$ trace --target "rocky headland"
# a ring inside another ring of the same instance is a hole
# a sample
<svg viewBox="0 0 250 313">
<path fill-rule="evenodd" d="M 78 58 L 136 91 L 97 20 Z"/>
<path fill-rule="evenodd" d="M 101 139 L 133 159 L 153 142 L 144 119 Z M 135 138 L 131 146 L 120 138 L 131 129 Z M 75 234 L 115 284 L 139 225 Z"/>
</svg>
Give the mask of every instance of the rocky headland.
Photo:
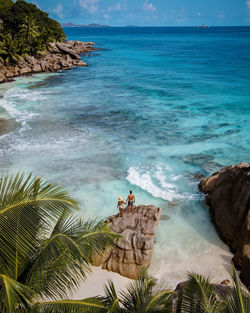
<svg viewBox="0 0 250 313">
<path fill-rule="evenodd" d="M 156 233 L 161 213 L 161 209 L 151 205 L 147 206 L 139 205 L 130 213 L 125 210 L 123 217 L 118 214 L 109 217 L 106 221 L 112 231 L 122 236 L 117 239 L 114 246 L 106 251 L 103 255 L 99 256 L 95 259 L 94 266 L 100 266 L 105 270 L 116 272 L 126 277 L 134 279 L 138 278 L 141 267 L 148 268 L 150 264 L 153 251 Z"/>
<path fill-rule="evenodd" d="M 87 66 L 88 64 L 81 59 L 81 55 L 89 53 L 95 50 L 97 50 L 94 46 L 94 42 L 68 41 L 64 43 L 58 42 L 54 42 L 50 44 L 49 52 L 40 53 L 38 57 L 30 56 L 25 56 L 24 59 L 15 64 L 7 64 L 0 63 L 0 83 L 12 81 L 14 77 L 36 73 L 45 72 L 55 72 L 59 70 L 66 70 L 71 69 L 77 66 Z"/>
<path fill-rule="evenodd" d="M 229 246 L 235 255 L 233 259 L 236 268 L 241 271 L 240 276 L 241 279 L 249 288 L 250 284 L 250 166 L 246 163 L 241 163 L 239 164 L 223 168 L 218 172 L 207 178 L 202 179 L 199 185 L 200 190 L 206 194 L 206 201 L 210 210 L 212 220 L 220 236 Z"/>
</svg>

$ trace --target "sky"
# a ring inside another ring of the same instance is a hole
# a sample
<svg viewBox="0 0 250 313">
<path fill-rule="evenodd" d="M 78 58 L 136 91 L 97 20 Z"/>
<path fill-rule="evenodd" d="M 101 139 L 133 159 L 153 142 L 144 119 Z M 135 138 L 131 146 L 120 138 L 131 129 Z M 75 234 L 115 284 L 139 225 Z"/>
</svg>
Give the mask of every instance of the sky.
<svg viewBox="0 0 250 313">
<path fill-rule="evenodd" d="M 72 22 L 76 24 L 88 24 L 92 23 L 107 24 L 113 26 L 124 26 L 128 25 L 149 26 L 194 26 L 204 24 L 211 26 L 250 25 L 250 0 L 27 0 L 37 5 L 41 9 L 48 12 L 51 17 L 61 22 Z"/>
</svg>

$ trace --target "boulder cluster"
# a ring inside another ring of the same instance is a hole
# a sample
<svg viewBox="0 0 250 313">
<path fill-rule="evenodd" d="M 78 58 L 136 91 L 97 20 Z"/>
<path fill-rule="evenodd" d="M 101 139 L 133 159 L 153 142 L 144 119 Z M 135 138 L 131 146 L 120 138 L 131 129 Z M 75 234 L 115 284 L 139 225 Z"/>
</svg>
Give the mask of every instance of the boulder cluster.
<svg viewBox="0 0 250 313">
<path fill-rule="evenodd" d="M 134 279 L 138 278 L 141 267 L 148 268 L 150 264 L 153 251 L 156 233 L 161 213 L 161 209 L 151 205 L 147 206 L 139 205 L 130 213 L 125 211 L 122 218 L 119 214 L 111 216 L 107 219 L 107 223 L 113 232 L 122 236 L 117 239 L 114 246 L 106 251 L 103 255 L 96 257 L 94 261 L 95 266 L 102 266 L 102 268 L 111 271 L 116 272 L 126 277 Z"/>
<path fill-rule="evenodd" d="M 245 284 L 249 287 L 250 285 L 250 166 L 246 163 L 239 163 L 241 164 L 226 167 L 209 177 L 202 179 L 199 185 L 200 190 L 206 194 L 206 201 L 210 209 L 212 219 L 220 236 L 229 246 L 235 255 L 233 259 L 236 269 L 241 270 L 240 277 Z"/>
<path fill-rule="evenodd" d="M 0 83 L 8 81 L 12 81 L 14 77 L 30 74 L 42 72 L 55 72 L 62 69 L 66 70 L 73 68 L 77 66 L 85 66 L 89 65 L 82 60 L 80 54 L 85 54 L 97 50 L 94 46 L 94 42 L 68 41 L 64 43 L 54 42 L 50 44 L 50 47 L 47 52 L 43 53 L 36 57 L 32 56 L 27 56 L 22 60 L 15 64 L 11 64 L 7 65 L 0 63 Z"/>
</svg>

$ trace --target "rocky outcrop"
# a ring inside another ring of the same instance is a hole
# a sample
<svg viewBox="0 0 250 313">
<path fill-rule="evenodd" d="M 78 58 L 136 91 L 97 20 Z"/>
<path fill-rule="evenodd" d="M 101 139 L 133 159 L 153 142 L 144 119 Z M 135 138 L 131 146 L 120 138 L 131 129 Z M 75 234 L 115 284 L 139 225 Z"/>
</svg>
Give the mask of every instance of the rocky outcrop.
<svg viewBox="0 0 250 313">
<path fill-rule="evenodd" d="M 13 80 L 13 78 L 21 75 L 28 75 L 33 73 L 46 72 L 55 72 L 62 69 L 69 69 L 73 68 L 77 66 L 87 66 L 88 64 L 81 59 L 81 55 L 91 52 L 98 49 L 93 47 L 94 43 L 90 42 L 72 41 L 67 41 L 64 43 L 60 43 L 54 42 L 50 44 L 49 52 L 42 54 L 38 57 L 30 56 L 26 56 L 24 60 L 20 61 L 14 65 L 5 65 L 0 62 L 0 83 L 8 81 Z"/>
<path fill-rule="evenodd" d="M 246 163 L 240 163 L 240 164 L 224 168 L 218 172 L 207 178 L 202 179 L 199 185 L 200 190 L 206 194 L 206 201 L 209 206 L 212 219 L 221 237 L 230 247 L 235 254 L 233 260 L 237 269 L 241 270 L 240 276 L 243 282 L 248 286 L 250 286 L 250 166 Z"/>
<path fill-rule="evenodd" d="M 119 216 L 119 214 L 111 216 L 107 219 L 107 223 L 112 231 L 122 236 L 115 241 L 115 246 L 106 251 L 103 255 L 99 256 L 95 259 L 94 266 L 100 266 L 105 270 L 116 272 L 126 277 L 134 279 L 138 278 L 138 275 L 141 267 L 148 268 L 150 264 L 153 250 L 156 233 L 161 213 L 161 209 L 151 205 L 149 206 L 139 205 L 130 213 L 125 211 L 123 217 Z"/>
</svg>

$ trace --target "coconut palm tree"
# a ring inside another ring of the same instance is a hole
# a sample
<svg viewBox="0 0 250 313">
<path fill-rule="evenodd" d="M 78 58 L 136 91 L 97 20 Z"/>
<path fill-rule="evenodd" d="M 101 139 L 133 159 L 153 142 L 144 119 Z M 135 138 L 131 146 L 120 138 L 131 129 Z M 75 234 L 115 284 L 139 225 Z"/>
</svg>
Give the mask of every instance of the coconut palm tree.
<svg viewBox="0 0 250 313">
<path fill-rule="evenodd" d="M 215 285 L 210 282 L 209 279 L 195 273 L 188 273 L 188 280 L 178 295 L 177 313 L 185 312 L 186 313 L 221 313 L 219 312 L 228 313 L 245 313 L 250 312 L 250 305 L 249 294 L 247 290 L 240 283 L 238 277 L 234 268 L 233 267 L 232 274 L 233 286 L 220 286 L 221 293 L 221 297 L 219 298 L 216 292 Z"/>
<path fill-rule="evenodd" d="M 53 42 L 57 41 L 54 34 L 53 33 L 50 29 L 48 29 L 44 26 L 42 26 L 39 38 L 41 42 L 42 49 L 45 50 L 50 51 L 51 49 L 50 43 Z"/>
<path fill-rule="evenodd" d="M 79 210 L 78 203 L 61 187 L 44 181 L 40 178 L 34 178 L 30 175 L 26 177 L 21 173 L 14 176 L 3 175 L 0 180 L 0 312 L 4 313 L 23 312 L 52 312 L 53 305 L 61 309 L 53 312 L 65 312 L 69 304 L 78 308 L 79 304 L 88 311 L 92 306 L 98 308 L 104 306 L 89 302 L 89 300 L 76 302 L 64 299 L 75 291 L 81 281 L 85 281 L 87 275 L 91 270 L 91 264 L 95 255 L 103 252 L 106 247 L 112 243 L 115 236 L 104 223 L 92 221 L 84 223 L 81 219 L 72 215 Z"/>
<path fill-rule="evenodd" d="M 6 64 L 13 63 L 23 59 L 21 55 L 19 53 L 19 49 L 17 40 L 10 35 L 11 34 L 3 35 L 1 32 L 0 34 L 0 53 L 1 61 L 3 61 L 4 60 Z"/>
<path fill-rule="evenodd" d="M 38 35 L 39 37 L 39 26 L 37 26 L 34 19 L 30 16 L 27 17 L 25 17 L 24 22 L 21 26 L 20 30 L 20 34 L 24 36 L 24 37 L 27 42 L 27 44 L 31 50 L 33 42 Z"/>
</svg>

